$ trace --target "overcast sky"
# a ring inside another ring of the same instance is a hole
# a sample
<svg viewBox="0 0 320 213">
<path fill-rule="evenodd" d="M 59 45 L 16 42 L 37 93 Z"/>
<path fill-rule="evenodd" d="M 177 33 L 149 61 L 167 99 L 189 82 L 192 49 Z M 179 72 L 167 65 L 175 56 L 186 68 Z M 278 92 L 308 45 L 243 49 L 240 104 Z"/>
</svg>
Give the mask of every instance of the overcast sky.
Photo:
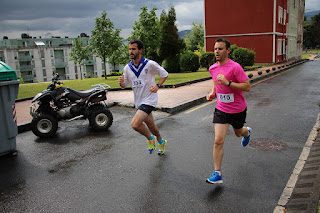
<svg viewBox="0 0 320 213">
<path fill-rule="evenodd" d="M 116 29 L 121 29 L 121 36 L 125 38 L 129 36 L 135 21 L 139 20 L 140 8 L 146 5 L 150 11 L 155 6 L 157 9 L 157 16 L 159 17 L 162 10 L 168 11 L 169 5 L 173 5 L 176 11 L 178 31 L 191 29 L 192 22 L 199 22 L 203 23 L 204 17 L 204 0 L 112 0 L 89 0 L 91 1 L 78 0 L 1 0 L 0 11 L 0 39 L 7 35 L 9 39 L 20 38 L 22 33 L 27 33 L 33 37 L 51 38 L 51 36 L 72 37 L 76 37 L 82 33 L 90 35 L 95 23 L 95 18 L 101 15 L 103 9 L 105 9 L 108 17 L 114 24 Z M 306 0 L 306 12 L 320 10 L 320 0 Z"/>
</svg>

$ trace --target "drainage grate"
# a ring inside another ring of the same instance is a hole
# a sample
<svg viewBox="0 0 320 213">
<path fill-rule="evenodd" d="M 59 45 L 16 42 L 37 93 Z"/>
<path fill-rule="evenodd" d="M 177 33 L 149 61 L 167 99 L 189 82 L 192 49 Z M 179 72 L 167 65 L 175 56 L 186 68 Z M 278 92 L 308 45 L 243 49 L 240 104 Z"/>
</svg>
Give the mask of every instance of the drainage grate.
<svg viewBox="0 0 320 213">
<path fill-rule="evenodd" d="M 266 151 L 279 150 L 283 149 L 287 146 L 284 142 L 278 141 L 272 139 L 264 138 L 260 138 L 256 139 L 252 139 L 249 144 L 249 146 L 255 149 L 263 150 Z"/>
</svg>

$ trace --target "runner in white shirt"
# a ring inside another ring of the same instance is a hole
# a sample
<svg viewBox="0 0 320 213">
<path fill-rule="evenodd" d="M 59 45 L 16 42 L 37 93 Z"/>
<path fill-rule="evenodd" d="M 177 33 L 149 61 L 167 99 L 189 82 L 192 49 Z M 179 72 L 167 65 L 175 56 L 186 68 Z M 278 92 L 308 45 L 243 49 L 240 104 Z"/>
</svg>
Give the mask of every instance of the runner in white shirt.
<svg viewBox="0 0 320 213">
<path fill-rule="evenodd" d="M 161 137 L 159 130 L 154 121 L 152 113 L 153 109 L 156 107 L 158 100 L 158 96 L 157 91 L 165 81 L 168 75 L 168 72 L 156 62 L 151 60 L 146 59 L 141 55 L 143 48 L 143 43 L 139 40 L 131 40 L 129 43 L 129 54 L 132 61 L 125 66 L 123 74 L 119 79 L 119 83 L 122 89 L 130 84 L 134 93 L 135 107 L 138 109 L 131 122 L 132 128 L 144 136 L 148 139 L 149 153 L 152 154 L 157 150 L 156 141 L 159 143 L 159 149 L 158 154 L 163 156 L 167 143 L 168 142 Z M 160 80 L 156 85 L 155 81 L 155 76 L 160 75 Z"/>
</svg>

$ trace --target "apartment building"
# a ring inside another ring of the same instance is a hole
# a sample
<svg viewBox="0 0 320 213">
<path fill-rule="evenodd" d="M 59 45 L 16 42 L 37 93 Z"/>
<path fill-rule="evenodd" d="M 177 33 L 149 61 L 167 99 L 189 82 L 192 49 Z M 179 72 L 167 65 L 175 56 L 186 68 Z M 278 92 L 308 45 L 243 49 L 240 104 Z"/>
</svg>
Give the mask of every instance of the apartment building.
<svg viewBox="0 0 320 213">
<path fill-rule="evenodd" d="M 251 0 L 242 1 L 230 0 L 219 1 L 219 2 L 208 0 L 204 0 L 205 10 L 205 43 L 206 51 L 213 51 L 214 42 L 218 38 L 222 37 L 228 39 L 232 44 L 254 50 L 256 53 L 256 64 L 262 64 L 279 63 L 285 61 L 301 57 L 302 52 L 303 24 L 302 18 L 304 15 L 305 0 L 265 0 L 261 1 Z"/>
<path fill-rule="evenodd" d="M 21 39 L 6 39 L 0 40 L 0 59 L 10 66 L 12 69 L 16 70 L 18 76 L 22 78 L 24 82 L 42 82 L 51 81 L 54 73 L 59 73 L 60 79 L 64 80 L 75 79 L 80 79 L 80 68 L 72 61 L 70 61 L 70 53 L 75 39 L 66 37 L 64 38 L 57 37 L 49 38 L 41 38 L 31 37 L 25 34 L 22 34 Z M 83 78 L 93 76 L 101 77 L 105 71 L 105 67 L 102 60 L 98 57 L 90 56 L 81 67 Z M 84 45 L 89 45 L 89 37 L 85 35 L 81 34 L 82 35 L 78 38 L 83 41 Z M 112 71 L 112 67 L 109 63 L 106 72 L 108 74 Z M 122 67 L 118 68 L 122 70 Z"/>
</svg>

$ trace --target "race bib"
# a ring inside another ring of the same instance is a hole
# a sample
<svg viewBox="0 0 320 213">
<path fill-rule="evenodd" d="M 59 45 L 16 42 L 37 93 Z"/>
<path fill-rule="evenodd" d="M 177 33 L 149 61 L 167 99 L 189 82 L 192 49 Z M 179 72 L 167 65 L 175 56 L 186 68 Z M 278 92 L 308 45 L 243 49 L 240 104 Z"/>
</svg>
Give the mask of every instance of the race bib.
<svg viewBox="0 0 320 213">
<path fill-rule="evenodd" d="M 227 94 L 222 94 L 218 93 L 218 97 L 220 102 L 229 103 L 234 102 L 234 95 L 233 93 Z"/>
<path fill-rule="evenodd" d="M 132 82 L 132 87 L 143 87 L 145 84 L 143 79 L 134 79 Z"/>
</svg>

